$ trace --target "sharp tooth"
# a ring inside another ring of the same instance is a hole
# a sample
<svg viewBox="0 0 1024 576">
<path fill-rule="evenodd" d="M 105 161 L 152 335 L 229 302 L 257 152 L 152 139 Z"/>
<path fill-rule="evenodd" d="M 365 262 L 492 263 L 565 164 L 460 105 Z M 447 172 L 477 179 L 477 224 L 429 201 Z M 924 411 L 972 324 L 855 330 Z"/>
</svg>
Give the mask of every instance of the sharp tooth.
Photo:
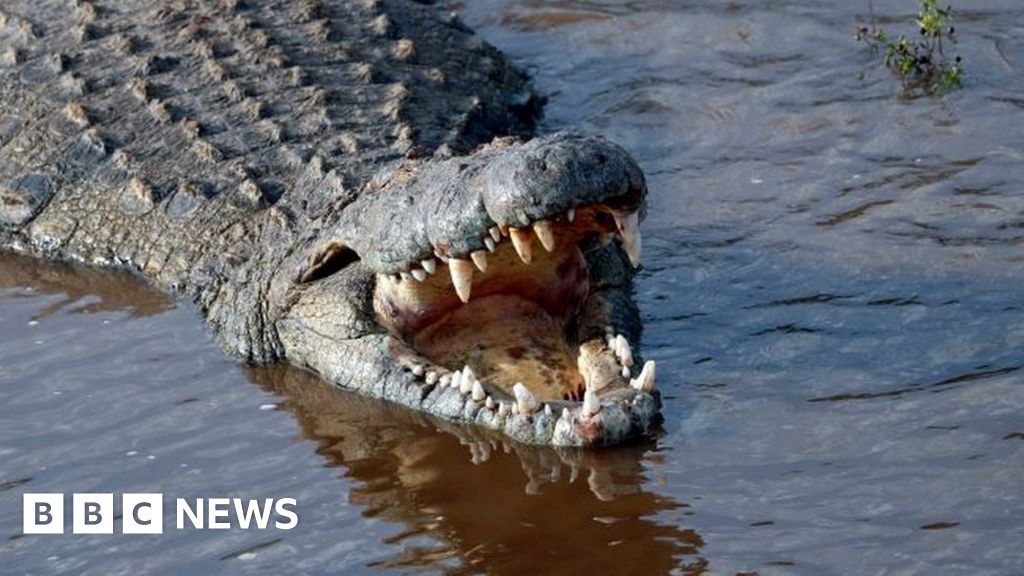
<svg viewBox="0 0 1024 576">
<path fill-rule="evenodd" d="M 434 371 L 430 371 L 426 373 L 425 380 L 427 384 L 432 385 L 436 384 L 438 381 L 438 374 Z"/>
<path fill-rule="evenodd" d="M 424 368 L 419 365 L 415 365 L 411 367 L 411 371 L 415 377 L 422 377 L 424 374 Z"/>
<path fill-rule="evenodd" d="M 410 280 L 411 278 L 410 274 L 407 272 L 400 272 L 400 276 L 402 280 Z"/>
<path fill-rule="evenodd" d="M 487 268 L 487 252 L 483 251 L 476 251 L 471 253 L 471 258 L 473 262 L 477 268 L 480 272 L 486 272 Z"/>
<path fill-rule="evenodd" d="M 623 240 L 622 245 L 634 267 L 639 267 L 641 256 L 641 234 L 639 228 L 639 217 L 638 212 L 632 212 L 624 215 L 615 214 L 615 219 Z"/>
<path fill-rule="evenodd" d="M 424 269 L 416 268 L 411 270 L 412 275 L 418 282 L 422 282 L 427 278 L 427 273 Z"/>
<path fill-rule="evenodd" d="M 544 414 L 549 417 L 553 416 L 552 415 L 552 410 L 550 404 L 545 404 L 544 407 Z"/>
<path fill-rule="evenodd" d="M 496 249 L 496 241 L 489 237 L 485 237 L 483 241 L 484 241 L 485 246 L 488 251 L 493 253 Z"/>
<path fill-rule="evenodd" d="M 452 378 L 452 374 L 445 374 L 439 377 L 439 387 L 446 387 L 450 385 Z"/>
<path fill-rule="evenodd" d="M 533 223 L 533 230 L 542 245 L 546 251 L 551 252 L 556 248 L 556 241 L 554 231 L 550 222 L 546 220 L 540 220 Z"/>
<path fill-rule="evenodd" d="M 488 232 L 490 236 L 493 240 L 493 242 L 497 243 L 501 241 L 501 233 L 498 227 L 494 225 L 494 227 L 489 228 Z"/>
<path fill-rule="evenodd" d="M 571 421 L 571 415 L 568 409 L 569 408 L 563 408 L 561 415 L 561 419 L 568 421 Z"/>
<path fill-rule="evenodd" d="M 461 394 L 466 395 L 470 394 L 476 381 L 475 377 L 467 365 L 461 375 L 459 390 Z"/>
<path fill-rule="evenodd" d="M 627 379 L 630 377 L 631 373 L 629 367 L 625 366 L 623 366 L 621 371 L 622 377 Z"/>
<path fill-rule="evenodd" d="M 469 303 L 472 285 L 473 265 L 469 260 L 457 259 L 452 258 L 449 262 L 449 269 L 454 288 L 458 296 L 463 303 Z"/>
<path fill-rule="evenodd" d="M 436 260 L 433 258 L 429 258 L 421 261 L 423 268 L 428 274 L 434 274 L 436 271 Z"/>
<path fill-rule="evenodd" d="M 592 416 L 598 413 L 601 408 L 596 392 L 589 388 L 585 392 L 582 407 L 582 413 L 586 416 Z"/>
<path fill-rule="evenodd" d="M 480 382 L 475 380 L 472 387 L 472 399 L 477 402 L 483 402 L 487 396 Z"/>
<path fill-rule="evenodd" d="M 486 408 L 493 410 L 495 407 L 495 402 L 491 396 L 487 396 L 485 400 L 485 404 Z"/>
<path fill-rule="evenodd" d="M 654 390 L 655 384 L 655 362 L 652 360 L 648 360 L 644 365 L 638 377 L 630 381 L 631 387 L 638 390 L 648 392 Z"/>
<path fill-rule="evenodd" d="M 623 335 L 619 334 L 616 338 L 617 354 L 622 364 L 626 367 L 632 367 L 634 362 L 634 361 L 630 345 Z"/>
<path fill-rule="evenodd" d="M 539 403 L 532 393 L 521 383 L 516 383 L 513 387 L 513 393 L 516 400 L 517 409 L 520 414 L 525 415 L 531 414 L 539 407 Z"/>
<path fill-rule="evenodd" d="M 516 251 L 524 263 L 529 264 L 532 260 L 532 238 L 530 232 L 527 230 L 515 228 L 510 228 L 510 234 L 513 245 Z"/>
<path fill-rule="evenodd" d="M 569 223 L 570 223 L 574 222 L 576 214 L 576 212 L 575 208 L 570 208 L 567 212 L 567 218 Z"/>
<path fill-rule="evenodd" d="M 498 412 L 498 417 L 504 417 L 508 415 L 509 409 L 509 404 L 503 401 L 499 403 Z"/>
</svg>

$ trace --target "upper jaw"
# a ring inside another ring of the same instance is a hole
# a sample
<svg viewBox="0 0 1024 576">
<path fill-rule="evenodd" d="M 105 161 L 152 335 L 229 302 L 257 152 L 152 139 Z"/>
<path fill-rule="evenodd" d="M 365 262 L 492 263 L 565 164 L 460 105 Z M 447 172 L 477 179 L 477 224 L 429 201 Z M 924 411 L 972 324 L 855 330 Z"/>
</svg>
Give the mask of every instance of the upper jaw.
<svg viewBox="0 0 1024 576">
<path fill-rule="evenodd" d="M 559 133 L 522 144 L 498 143 L 483 148 L 472 155 L 419 165 L 415 163 L 399 166 L 373 190 L 368 191 L 346 208 L 327 242 L 343 245 L 354 251 L 365 264 L 378 273 L 400 273 L 425 260 L 438 256 L 468 259 L 471 253 L 485 249 L 490 228 L 526 227 L 543 220 L 565 214 L 583 205 L 602 204 L 626 214 L 642 210 L 646 188 L 642 172 L 625 150 L 601 138 Z"/>
</svg>

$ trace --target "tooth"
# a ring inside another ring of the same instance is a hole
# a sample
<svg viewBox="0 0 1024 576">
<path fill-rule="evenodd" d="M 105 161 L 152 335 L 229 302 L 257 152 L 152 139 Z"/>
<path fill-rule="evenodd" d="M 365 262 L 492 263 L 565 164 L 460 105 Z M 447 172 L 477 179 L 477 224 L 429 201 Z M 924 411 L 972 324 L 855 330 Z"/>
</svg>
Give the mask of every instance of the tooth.
<svg viewBox="0 0 1024 576">
<path fill-rule="evenodd" d="M 452 374 L 445 374 L 440 377 L 438 381 L 440 387 L 448 387 L 451 382 L 452 378 Z"/>
<path fill-rule="evenodd" d="M 474 383 L 476 383 L 476 379 L 470 368 L 466 366 L 463 371 L 461 376 L 459 390 L 461 394 L 466 395 L 470 394 L 473 389 Z"/>
<path fill-rule="evenodd" d="M 509 404 L 503 401 L 499 403 L 498 412 L 498 417 L 504 417 L 508 415 L 509 409 Z"/>
<path fill-rule="evenodd" d="M 451 258 L 449 262 L 449 269 L 452 281 L 456 292 L 460 300 L 464 303 L 469 303 L 472 285 L 473 265 L 469 260 Z"/>
<path fill-rule="evenodd" d="M 567 218 L 569 223 L 570 223 L 574 222 L 576 214 L 576 212 L 575 208 L 570 208 L 567 212 Z"/>
<path fill-rule="evenodd" d="M 638 377 L 630 381 L 630 386 L 638 390 L 648 392 L 654 390 L 655 384 L 655 362 L 652 360 L 648 360 L 644 365 Z"/>
<path fill-rule="evenodd" d="M 617 354 L 622 364 L 627 367 L 631 367 L 634 362 L 632 352 L 629 344 L 623 335 L 619 334 L 616 338 Z"/>
<path fill-rule="evenodd" d="M 532 260 L 532 237 L 528 230 L 514 228 L 510 228 L 510 234 L 513 245 L 516 251 L 524 263 L 529 264 Z"/>
<path fill-rule="evenodd" d="M 493 410 L 495 407 L 495 402 L 491 396 L 487 396 L 485 402 L 486 409 L 487 408 Z"/>
<path fill-rule="evenodd" d="M 568 409 L 569 408 L 563 408 L 561 415 L 561 419 L 568 421 L 572 420 L 571 419 L 571 415 Z"/>
<path fill-rule="evenodd" d="M 531 414 L 539 407 L 539 403 L 532 393 L 521 383 L 516 383 L 513 387 L 513 393 L 516 400 L 517 409 L 520 414 L 525 415 Z"/>
<path fill-rule="evenodd" d="M 449 384 L 453 389 L 458 390 L 461 388 L 462 375 L 459 371 L 455 371 L 457 372 L 452 373 L 451 378 Z"/>
<path fill-rule="evenodd" d="M 501 241 L 501 233 L 498 227 L 494 225 L 494 227 L 489 228 L 488 232 L 494 243 L 497 243 Z"/>
<path fill-rule="evenodd" d="M 418 282 L 422 282 L 427 278 L 427 273 L 424 269 L 416 268 L 411 270 L 412 275 Z"/>
<path fill-rule="evenodd" d="M 553 416 L 552 415 L 552 410 L 550 404 L 545 404 L 544 407 L 544 414 L 549 417 Z"/>
<path fill-rule="evenodd" d="M 592 416 L 598 413 L 601 408 L 599 400 L 596 393 L 590 387 L 585 391 L 582 409 L 582 413 L 586 416 Z"/>
<path fill-rule="evenodd" d="M 480 382 L 478 381 L 474 381 L 472 387 L 472 399 L 477 402 L 482 402 L 487 397 L 485 392 Z"/>
<path fill-rule="evenodd" d="M 436 384 L 438 381 L 438 374 L 434 371 L 430 371 L 426 373 L 426 378 L 425 380 L 427 384 L 432 385 Z"/>
<path fill-rule="evenodd" d="M 418 365 L 414 365 L 411 369 L 412 374 L 417 377 L 422 377 L 424 374 L 424 369 L 422 366 Z"/>
<path fill-rule="evenodd" d="M 621 371 L 622 377 L 627 379 L 630 377 L 631 373 L 629 367 L 625 366 L 623 366 Z"/>
<path fill-rule="evenodd" d="M 641 234 L 639 228 L 639 217 L 638 212 L 631 212 L 622 216 L 616 214 L 615 219 L 623 240 L 622 244 L 634 268 L 639 266 L 641 257 Z"/>
<path fill-rule="evenodd" d="M 533 223 L 533 230 L 542 245 L 546 251 L 551 252 L 556 248 L 556 241 L 554 232 L 551 223 L 546 220 L 539 220 Z"/>
<path fill-rule="evenodd" d="M 470 256 L 473 262 L 479 270 L 481 272 L 486 272 L 487 268 L 487 252 L 481 250 L 472 252 Z"/>
<path fill-rule="evenodd" d="M 428 274 L 434 274 L 436 271 L 436 260 L 433 258 L 429 258 L 421 261 L 423 268 Z"/>
<path fill-rule="evenodd" d="M 496 249 L 496 241 L 489 237 L 485 237 L 484 242 L 485 246 L 488 251 L 493 253 Z"/>
<path fill-rule="evenodd" d="M 410 280 L 411 278 L 410 274 L 406 272 L 400 272 L 400 278 L 403 280 Z"/>
</svg>

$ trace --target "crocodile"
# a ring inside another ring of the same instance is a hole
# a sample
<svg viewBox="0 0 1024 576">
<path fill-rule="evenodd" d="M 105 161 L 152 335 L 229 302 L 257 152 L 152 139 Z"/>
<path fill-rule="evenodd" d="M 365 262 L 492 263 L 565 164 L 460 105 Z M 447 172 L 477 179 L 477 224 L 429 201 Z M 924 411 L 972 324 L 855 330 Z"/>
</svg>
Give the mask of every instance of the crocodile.
<svg viewBox="0 0 1024 576">
<path fill-rule="evenodd" d="M 247 363 L 287 362 L 314 372 L 332 384 L 458 423 L 475 425 L 523 443 L 568 446 L 612 445 L 647 434 L 661 416 L 654 364 L 635 353 L 642 328 L 631 285 L 639 259 L 647 190 L 643 172 L 624 149 L 600 137 L 573 133 L 535 134 L 544 103 L 523 72 L 444 7 L 414 0 L 6 0 L 0 7 L 0 248 L 39 257 L 135 271 L 162 289 L 194 302 L 225 351 Z"/>
</svg>

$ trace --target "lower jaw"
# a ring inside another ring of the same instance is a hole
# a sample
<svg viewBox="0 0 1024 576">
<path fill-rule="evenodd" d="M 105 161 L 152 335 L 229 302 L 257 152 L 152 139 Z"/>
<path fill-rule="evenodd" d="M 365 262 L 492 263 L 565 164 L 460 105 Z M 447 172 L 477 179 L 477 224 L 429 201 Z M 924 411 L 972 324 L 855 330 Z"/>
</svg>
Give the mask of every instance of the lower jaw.
<svg viewBox="0 0 1024 576">
<path fill-rule="evenodd" d="M 373 281 L 370 272 L 357 265 L 309 289 L 293 310 L 294 315 L 279 321 L 278 328 L 288 359 L 298 365 L 304 365 L 339 386 L 408 407 L 454 423 L 471 424 L 521 443 L 561 446 L 589 446 L 618 444 L 648 434 L 652 425 L 659 421 L 660 398 L 651 381 L 644 380 L 639 364 L 633 367 L 634 379 L 626 386 L 609 386 L 589 395 L 594 402 L 541 400 L 523 404 L 517 396 L 489 384 L 484 389 L 465 385 L 465 367 L 446 368 L 412 347 L 412 339 L 379 331 L 332 335 L 334 314 L 323 314 L 324 307 L 338 306 L 340 316 L 346 315 L 345 300 L 335 301 L 335 294 Z M 625 333 L 633 343 L 639 334 L 639 318 L 630 297 L 631 288 L 626 284 L 610 286 L 605 282 L 592 288 L 580 312 L 575 332 L 584 336 L 582 346 L 568 345 L 573 355 L 582 352 L 605 359 L 614 355 L 606 341 L 605 326 Z M 605 280 L 615 275 L 587 250 L 587 260 L 592 273 L 597 269 Z M 612 366 L 598 362 L 588 366 Z"/>
</svg>

